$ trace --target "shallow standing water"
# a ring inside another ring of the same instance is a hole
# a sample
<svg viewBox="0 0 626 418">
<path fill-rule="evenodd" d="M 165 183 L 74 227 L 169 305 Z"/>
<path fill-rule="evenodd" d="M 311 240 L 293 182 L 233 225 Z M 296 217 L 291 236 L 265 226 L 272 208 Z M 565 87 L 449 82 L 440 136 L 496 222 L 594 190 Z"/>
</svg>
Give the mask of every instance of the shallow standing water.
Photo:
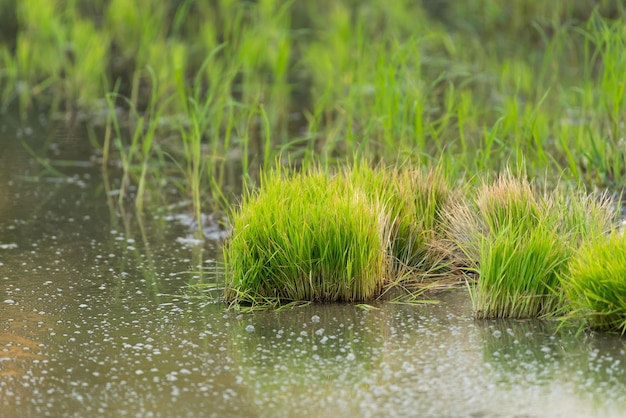
<svg viewBox="0 0 626 418">
<path fill-rule="evenodd" d="M 536 321 L 473 321 L 467 292 L 461 290 L 433 295 L 442 301 L 437 305 L 410 306 L 384 303 L 369 311 L 348 304 L 316 305 L 286 311 L 243 314 L 227 311 L 221 303 L 185 297 L 198 265 L 210 267 L 220 248 L 218 242 L 193 243 L 189 228 L 167 213 L 152 214 L 141 222 L 132 214 L 119 214 L 108 206 L 97 164 L 91 162 L 83 137 L 73 141 L 71 135 L 50 138 L 48 127 L 21 130 L 5 122 L 1 124 L 0 151 L 0 417 L 75 417 L 93 416 L 184 417 L 188 416 L 251 417 L 403 416 L 442 417 L 614 417 L 626 415 L 625 339 L 605 334 L 575 334 L 552 323 Z M 73 162 L 62 169 L 68 177 L 60 178 L 42 171 L 19 142 L 23 138 L 58 159 Z"/>
</svg>

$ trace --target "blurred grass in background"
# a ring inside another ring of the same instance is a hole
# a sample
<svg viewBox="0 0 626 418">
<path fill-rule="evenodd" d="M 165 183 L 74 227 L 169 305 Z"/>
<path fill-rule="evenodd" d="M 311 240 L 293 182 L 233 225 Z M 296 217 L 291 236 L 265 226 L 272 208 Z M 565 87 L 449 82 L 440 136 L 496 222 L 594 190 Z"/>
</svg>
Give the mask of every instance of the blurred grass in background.
<svg viewBox="0 0 626 418">
<path fill-rule="evenodd" d="M 453 176 L 498 171 L 508 164 L 533 176 L 560 176 L 580 184 L 621 189 L 626 173 L 624 129 L 626 73 L 626 8 L 621 1 L 559 0 L 482 0 L 473 2 L 386 0 L 354 1 L 260 1 L 59 0 L 0 0 L 0 109 L 18 108 L 25 121 L 34 109 L 46 109 L 109 128 L 98 140 L 106 158 L 120 159 L 128 179 L 146 189 L 168 182 L 172 165 L 180 169 L 180 186 L 192 199 L 198 218 L 202 204 L 221 200 L 225 161 L 237 159 L 244 182 L 260 165 L 271 166 L 277 161 L 333 163 L 362 158 L 391 165 L 407 161 L 424 166 L 437 160 Z"/>
</svg>

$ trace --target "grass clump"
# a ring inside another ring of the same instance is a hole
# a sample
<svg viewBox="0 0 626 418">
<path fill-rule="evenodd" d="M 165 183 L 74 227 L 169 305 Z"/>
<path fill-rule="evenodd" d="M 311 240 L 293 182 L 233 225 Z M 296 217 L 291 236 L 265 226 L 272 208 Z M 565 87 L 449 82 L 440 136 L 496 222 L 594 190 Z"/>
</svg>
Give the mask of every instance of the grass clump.
<svg viewBox="0 0 626 418">
<path fill-rule="evenodd" d="M 453 194 L 446 175 L 440 167 L 424 169 L 374 169 L 360 164 L 343 174 L 374 198 L 384 202 L 390 223 L 390 261 L 394 279 L 404 282 L 410 282 L 426 274 L 432 274 L 445 268 L 447 252 L 442 248 L 444 211 Z"/>
<path fill-rule="evenodd" d="M 390 215 L 393 226 L 392 230 L 391 251 L 394 270 L 396 278 L 411 280 L 417 278 L 438 273 L 446 270 L 447 262 L 447 251 L 442 247 L 444 210 L 449 201 L 452 192 L 442 171 L 438 169 L 431 169 L 427 171 L 415 170 L 396 170 L 391 174 L 390 203 Z"/>
<path fill-rule="evenodd" d="M 579 193 L 571 193 L 558 189 L 549 196 L 539 192 L 527 181 L 507 173 L 479 190 L 472 204 L 460 204 L 450 212 L 450 230 L 466 261 L 478 277 L 476 285 L 469 287 L 476 318 L 524 318 L 543 317 L 556 313 L 564 304 L 559 277 L 567 272 L 568 261 L 580 242 L 597 239 L 609 226 L 612 217 L 607 198 L 596 201 Z"/>
<path fill-rule="evenodd" d="M 241 207 L 232 216 L 234 235 L 224 248 L 227 279 L 225 297 L 229 301 L 256 303 L 267 301 L 275 302 L 303 300 L 334 301 L 360 301 L 370 299 L 377 295 L 387 278 L 389 265 L 387 251 L 389 237 L 387 216 L 382 204 L 366 195 L 342 176 L 330 176 L 320 171 L 311 170 L 304 174 L 286 174 L 280 171 L 273 171 L 262 176 L 260 191 L 245 194 Z"/>
<path fill-rule="evenodd" d="M 626 237 L 620 233 L 612 233 L 611 235 L 600 240 L 587 242 L 583 244 L 571 259 L 569 272 L 563 279 L 563 287 L 571 308 L 570 317 L 583 318 L 590 327 L 610 331 L 614 331 L 624 334 L 626 330 Z"/>
<path fill-rule="evenodd" d="M 560 305 L 560 297 L 554 290 L 558 283 L 558 274 L 566 264 L 568 253 L 568 247 L 551 228 L 541 225 L 528 229 L 528 223 L 523 222 L 513 222 L 506 230 L 481 241 L 481 255 L 479 259 L 479 282 L 470 291 L 476 316 L 480 318 L 503 318 L 507 317 L 522 318 L 540 317 L 554 313 Z"/>
<path fill-rule="evenodd" d="M 241 207 L 232 213 L 231 219 L 235 233 L 225 248 L 227 282 L 225 296 L 228 301 L 258 303 L 311 300 L 330 301 L 361 301 L 380 296 L 383 290 L 399 285 L 405 286 L 421 283 L 424 278 L 445 270 L 447 253 L 440 246 L 444 213 L 451 191 L 442 173 L 436 169 L 425 171 L 399 169 L 371 168 L 366 164 L 358 163 L 333 175 L 318 169 L 306 169 L 302 172 L 287 174 L 278 170 L 262 175 L 260 190 L 245 194 Z"/>
</svg>

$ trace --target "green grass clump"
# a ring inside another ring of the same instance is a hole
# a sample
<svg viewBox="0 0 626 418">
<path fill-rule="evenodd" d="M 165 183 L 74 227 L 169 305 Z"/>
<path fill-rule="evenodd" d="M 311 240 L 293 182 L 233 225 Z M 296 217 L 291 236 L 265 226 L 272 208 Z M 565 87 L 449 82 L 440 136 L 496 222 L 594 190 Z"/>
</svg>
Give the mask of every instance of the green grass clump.
<svg viewBox="0 0 626 418">
<path fill-rule="evenodd" d="M 362 162 L 331 175 L 318 169 L 306 169 L 299 173 L 270 172 L 262 176 L 260 190 L 246 193 L 240 208 L 230 215 L 235 233 L 224 249 L 227 280 L 225 298 L 230 301 L 255 303 L 311 300 L 334 301 L 362 301 L 379 296 L 382 290 L 399 285 L 410 286 L 444 271 L 449 253 L 442 250 L 444 209 L 452 192 L 440 169 L 423 170 L 372 168 Z"/>
<path fill-rule="evenodd" d="M 572 258 L 570 264 L 569 273 L 563 277 L 563 287 L 571 308 L 570 317 L 583 318 L 589 326 L 594 328 L 622 333 L 626 333 L 626 237 L 621 233 L 613 233 L 608 237 L 595 241 L 590 241 L 581 246 Z"/>
<path fill-rule="evenodd" d="M 545 211 L 545 204 L 541 197 L 527 181 L 519 180 L 509 174 L 500 177 L 491 185 L 486 186 L 478 192 L 477 201 L 478 216 L 482 219 L 482 227 L 485 233 L 480 236 L 479 243 L 480 252 L 477 258 L 479 279 L 477 285 L 470 290 L 476 317 L 495 318 L 510 317 L 523 318 L 544 316 L 555 311 L 559 304 L 560 298 L 554 291 L 559 283 L 557 274 L 566 263 L 568 255 L 568 246 L 557 233 L 556 220 L 552 213 Z"/>
<path fill-rule="evenodd" d="M 538 192 L 525 180 L 506 174 L 498 178 L 494 183 L 483 186 L 478 192 L 473 204 L 459 204 L 450 213 L 450 230 L 454 240 L 462 251 L 466 262 L 479 275 L 476 285 L 469 287 L 476 318 L 524 318 L 541 317 L 553 314 L 563 307 L 563 299 L 559 276 L 567 273 L 568 261 L 580 242 L 596 239 L 609 228 L 612 217 L 607 199 L 594 200 L 579 193 L 571 193 L 558 189 L 549 196 Z"/>
<path fill-rule="evenodd" d="M 361 187 L 374 198 L 384 202 L 390 223 L 390 260 L 394 278 L 403 282 L 411 281 L 427 273 L 431 274 L 445 267 L 447 251 L 442 248 L 444 211 L 453 193 L 443 170 L 439 167 L 424 169 L 375 169 L 362 165 L 358 165 L 343 174 L 355 184 Z"/>
<path fill-rule="evenodd" d="M 508 317 L 521 318 L 542 317 L 555 312 L 560 305 L 560 296 L 554 291 L 558 284 L 558 273 L 565 267 L 569 253 L 569 248 L 551 228 L 541 225 L 530 228 L 526 221 L 517 222 L 513 221 L 508 228 L 493 236 L 482 240 L 479 261 L 479 279 L 477 285 L 470 292 L 476 316 L 480 318 L 503 318 Z"/>
<path fill-rule="evenodd" d="M 390 216 L 393 222 L 391 246 L 395 276 L 403 279 L 407 273 L 409 279 L 414 275 L 431 274 L 441 271 L 446 265 L 445 257 L 447 253 L 441 245 L 443 228 L 444 210 L 450 198 L 452 192 L 443 173 L 438 169 L 432 169 L 428 171 L 412 170 L 395 170 L 391 176 L 390 201 Z"/>
<path fill-rule="evenodd" d="M 377 295 L 387 278 L 389 265 L 387 254 L 389 236 L 387 215 L 382 204 L 366 196 L 360 188 L 354 186 L 342 176 L 330 176 L 319 171 L 312 170 L 304 174 L 286 174 L 276 170 L 262 176 L 260 191 L 245 194 L 241 207 L 232 216 L 234 235 L 225 247 L 226 283 L 225 299 L 231 301 L 257 303 L 265 301 L 275 302 L 308 300 L 331 301 L 360 301 L 370 299 Z"/>
</svg>

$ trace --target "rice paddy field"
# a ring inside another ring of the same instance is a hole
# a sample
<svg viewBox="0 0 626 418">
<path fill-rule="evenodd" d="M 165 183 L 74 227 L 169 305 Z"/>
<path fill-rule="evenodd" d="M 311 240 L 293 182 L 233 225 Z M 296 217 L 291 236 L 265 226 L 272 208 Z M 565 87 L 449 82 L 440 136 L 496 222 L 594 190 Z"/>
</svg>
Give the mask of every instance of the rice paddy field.
<svg viewBox="0 0 626 418">
<path fill-rule="evenodd" d="M 626 278 L 626 252 L 621 205 L 626 176 L 626 4 L 617 0 L 336 1 L 220 0 L 0 0 L 0 416 L 256 416 L 607 417 L 626 414 Z"/>
</svg>

